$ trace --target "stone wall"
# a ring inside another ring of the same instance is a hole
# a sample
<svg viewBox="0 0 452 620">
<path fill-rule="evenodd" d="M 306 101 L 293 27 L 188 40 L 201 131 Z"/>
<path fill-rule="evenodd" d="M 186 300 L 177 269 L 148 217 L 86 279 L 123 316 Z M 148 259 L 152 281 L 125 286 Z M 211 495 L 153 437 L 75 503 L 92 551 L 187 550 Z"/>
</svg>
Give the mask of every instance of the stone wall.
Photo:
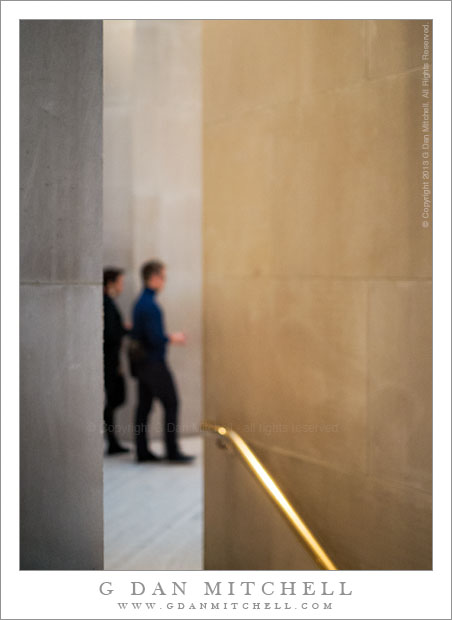
<svg viewBox="0 0 452 620">
<path fill-rule="evenodd" d="M 21 569 L 103 569 L 102 438 L 103 383 L 102 374 L 102 21 L 21 21 L 20 40 L 21 131 L 20 194 L 20 386 L 21 394 L 20 417 Z"/>
<path fill-rule="evenodd" d="M 205 418 L 233 427 L 250 442 L 341 569 L 431 569 L 431 249 L 431 227 L 422 228 L 421 125 L 421 59 L 424 22 L 416 21 L 207 21 L 203 23 L 204 261 Z M 274 568 L 268 551 L 252 533 L 259 516 L 254 510 L 254 500 L 241 497 L 238 476 L 222 476 L 224 456 L 209 441 L 206 459 L 206 568 Z M 282 520 L 275 511 L 266 536 L 275 548 Z M 299 558 L 287 557 L 286 568 L 304 568 Z"/>
</svg>

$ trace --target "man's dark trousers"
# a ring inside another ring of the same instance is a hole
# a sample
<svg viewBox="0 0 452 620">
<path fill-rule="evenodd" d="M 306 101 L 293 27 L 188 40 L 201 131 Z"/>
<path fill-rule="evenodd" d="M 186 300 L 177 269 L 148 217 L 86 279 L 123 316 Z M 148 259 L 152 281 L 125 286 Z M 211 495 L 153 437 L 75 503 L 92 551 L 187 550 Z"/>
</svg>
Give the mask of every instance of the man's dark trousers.
<svg viewBox="0 0 452 620">
<path fill-rule="evenodd" d="M 104 423 L 105 433 L 110 447 L 115 447 L 119 445 L 115 435 L 114 416 L 115 409 L 123 404 L 125 400 L 125 387 L 124 378 L 119 374 L 115 368 L 108 364 L 106 364 L 105 369 L 104 381 L 106 397 L 106 401 L 104 411 Z"/>
<path fill-rule="evenodd" d="M 138 404 L 136 412 L 135 425 L 136 442 L 138 459 L 145 457 L 148 453 L 147 421 L 154 397 L 159 399 L 163 406 L 165 414 L 165 439 L 167 456 L 171 457 L 178 452 L 176 429 L 178 409 L 178 397 L 172 375 L 164 361 L 147 361 L 137 369 L 138 381 Z"/>
</svg>

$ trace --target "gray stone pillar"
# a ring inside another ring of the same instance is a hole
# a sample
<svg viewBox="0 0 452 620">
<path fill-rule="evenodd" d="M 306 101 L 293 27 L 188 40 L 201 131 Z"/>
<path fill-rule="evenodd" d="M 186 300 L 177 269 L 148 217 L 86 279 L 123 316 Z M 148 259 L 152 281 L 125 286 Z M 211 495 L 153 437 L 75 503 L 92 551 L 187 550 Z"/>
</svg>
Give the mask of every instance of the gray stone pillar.
<svg viewBox="0 0 452 620">
<path fill-rule="evenodd" d="M 21 119 L 20 288 L 21 404 L 20 417 L 21 569 L 103 569 L 102 457 L 103 445 L 101 430 L 103 401 L 102 358 L 102 21 L 21 21 L 20 52 Z"/>
</svg>

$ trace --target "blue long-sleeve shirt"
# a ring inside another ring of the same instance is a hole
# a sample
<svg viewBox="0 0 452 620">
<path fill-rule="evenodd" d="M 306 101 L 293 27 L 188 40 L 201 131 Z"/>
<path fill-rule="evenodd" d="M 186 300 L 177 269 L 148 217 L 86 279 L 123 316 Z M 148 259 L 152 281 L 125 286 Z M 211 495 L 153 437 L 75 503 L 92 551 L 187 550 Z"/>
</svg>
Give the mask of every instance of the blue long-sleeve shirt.
<svg viewBox="0 0 452 620">
<path fill-rule="evenodd" d="M 133 322 L 132 337 L 141 341 L 147 349 L 150 361 L 164 361 L 165 358 L 166 348 L 169 339 L 165 331 L 163 316 L 162 312 L 155 299 L 156 295 L 155 291 L 149 288 L 145 288 L 135 304 L 133 315 Z"/>
</svg>

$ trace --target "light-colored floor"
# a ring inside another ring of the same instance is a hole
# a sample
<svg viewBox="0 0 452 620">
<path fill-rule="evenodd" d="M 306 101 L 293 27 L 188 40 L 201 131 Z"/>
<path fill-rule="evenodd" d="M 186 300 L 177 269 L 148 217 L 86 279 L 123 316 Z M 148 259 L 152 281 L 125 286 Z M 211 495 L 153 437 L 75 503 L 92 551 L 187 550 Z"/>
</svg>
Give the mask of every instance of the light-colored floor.
<svg viewBox="0 0 452 620">
<path fill-rule="evenodd" d="M 123 455 L 106 456 L 104 460 L 104 570 L 201 570 L 203 566 L 203 472 L 202 439 L 198 437 L 181 438 L 181 448 L 186 453 L 198 456 L 195 461 L 187 465 L 164 463 L 135 463 L 133 451 Z M 162 454 L 163 446 L 156 440 L 151 447 L 154 452 Z"/>
</svg>

